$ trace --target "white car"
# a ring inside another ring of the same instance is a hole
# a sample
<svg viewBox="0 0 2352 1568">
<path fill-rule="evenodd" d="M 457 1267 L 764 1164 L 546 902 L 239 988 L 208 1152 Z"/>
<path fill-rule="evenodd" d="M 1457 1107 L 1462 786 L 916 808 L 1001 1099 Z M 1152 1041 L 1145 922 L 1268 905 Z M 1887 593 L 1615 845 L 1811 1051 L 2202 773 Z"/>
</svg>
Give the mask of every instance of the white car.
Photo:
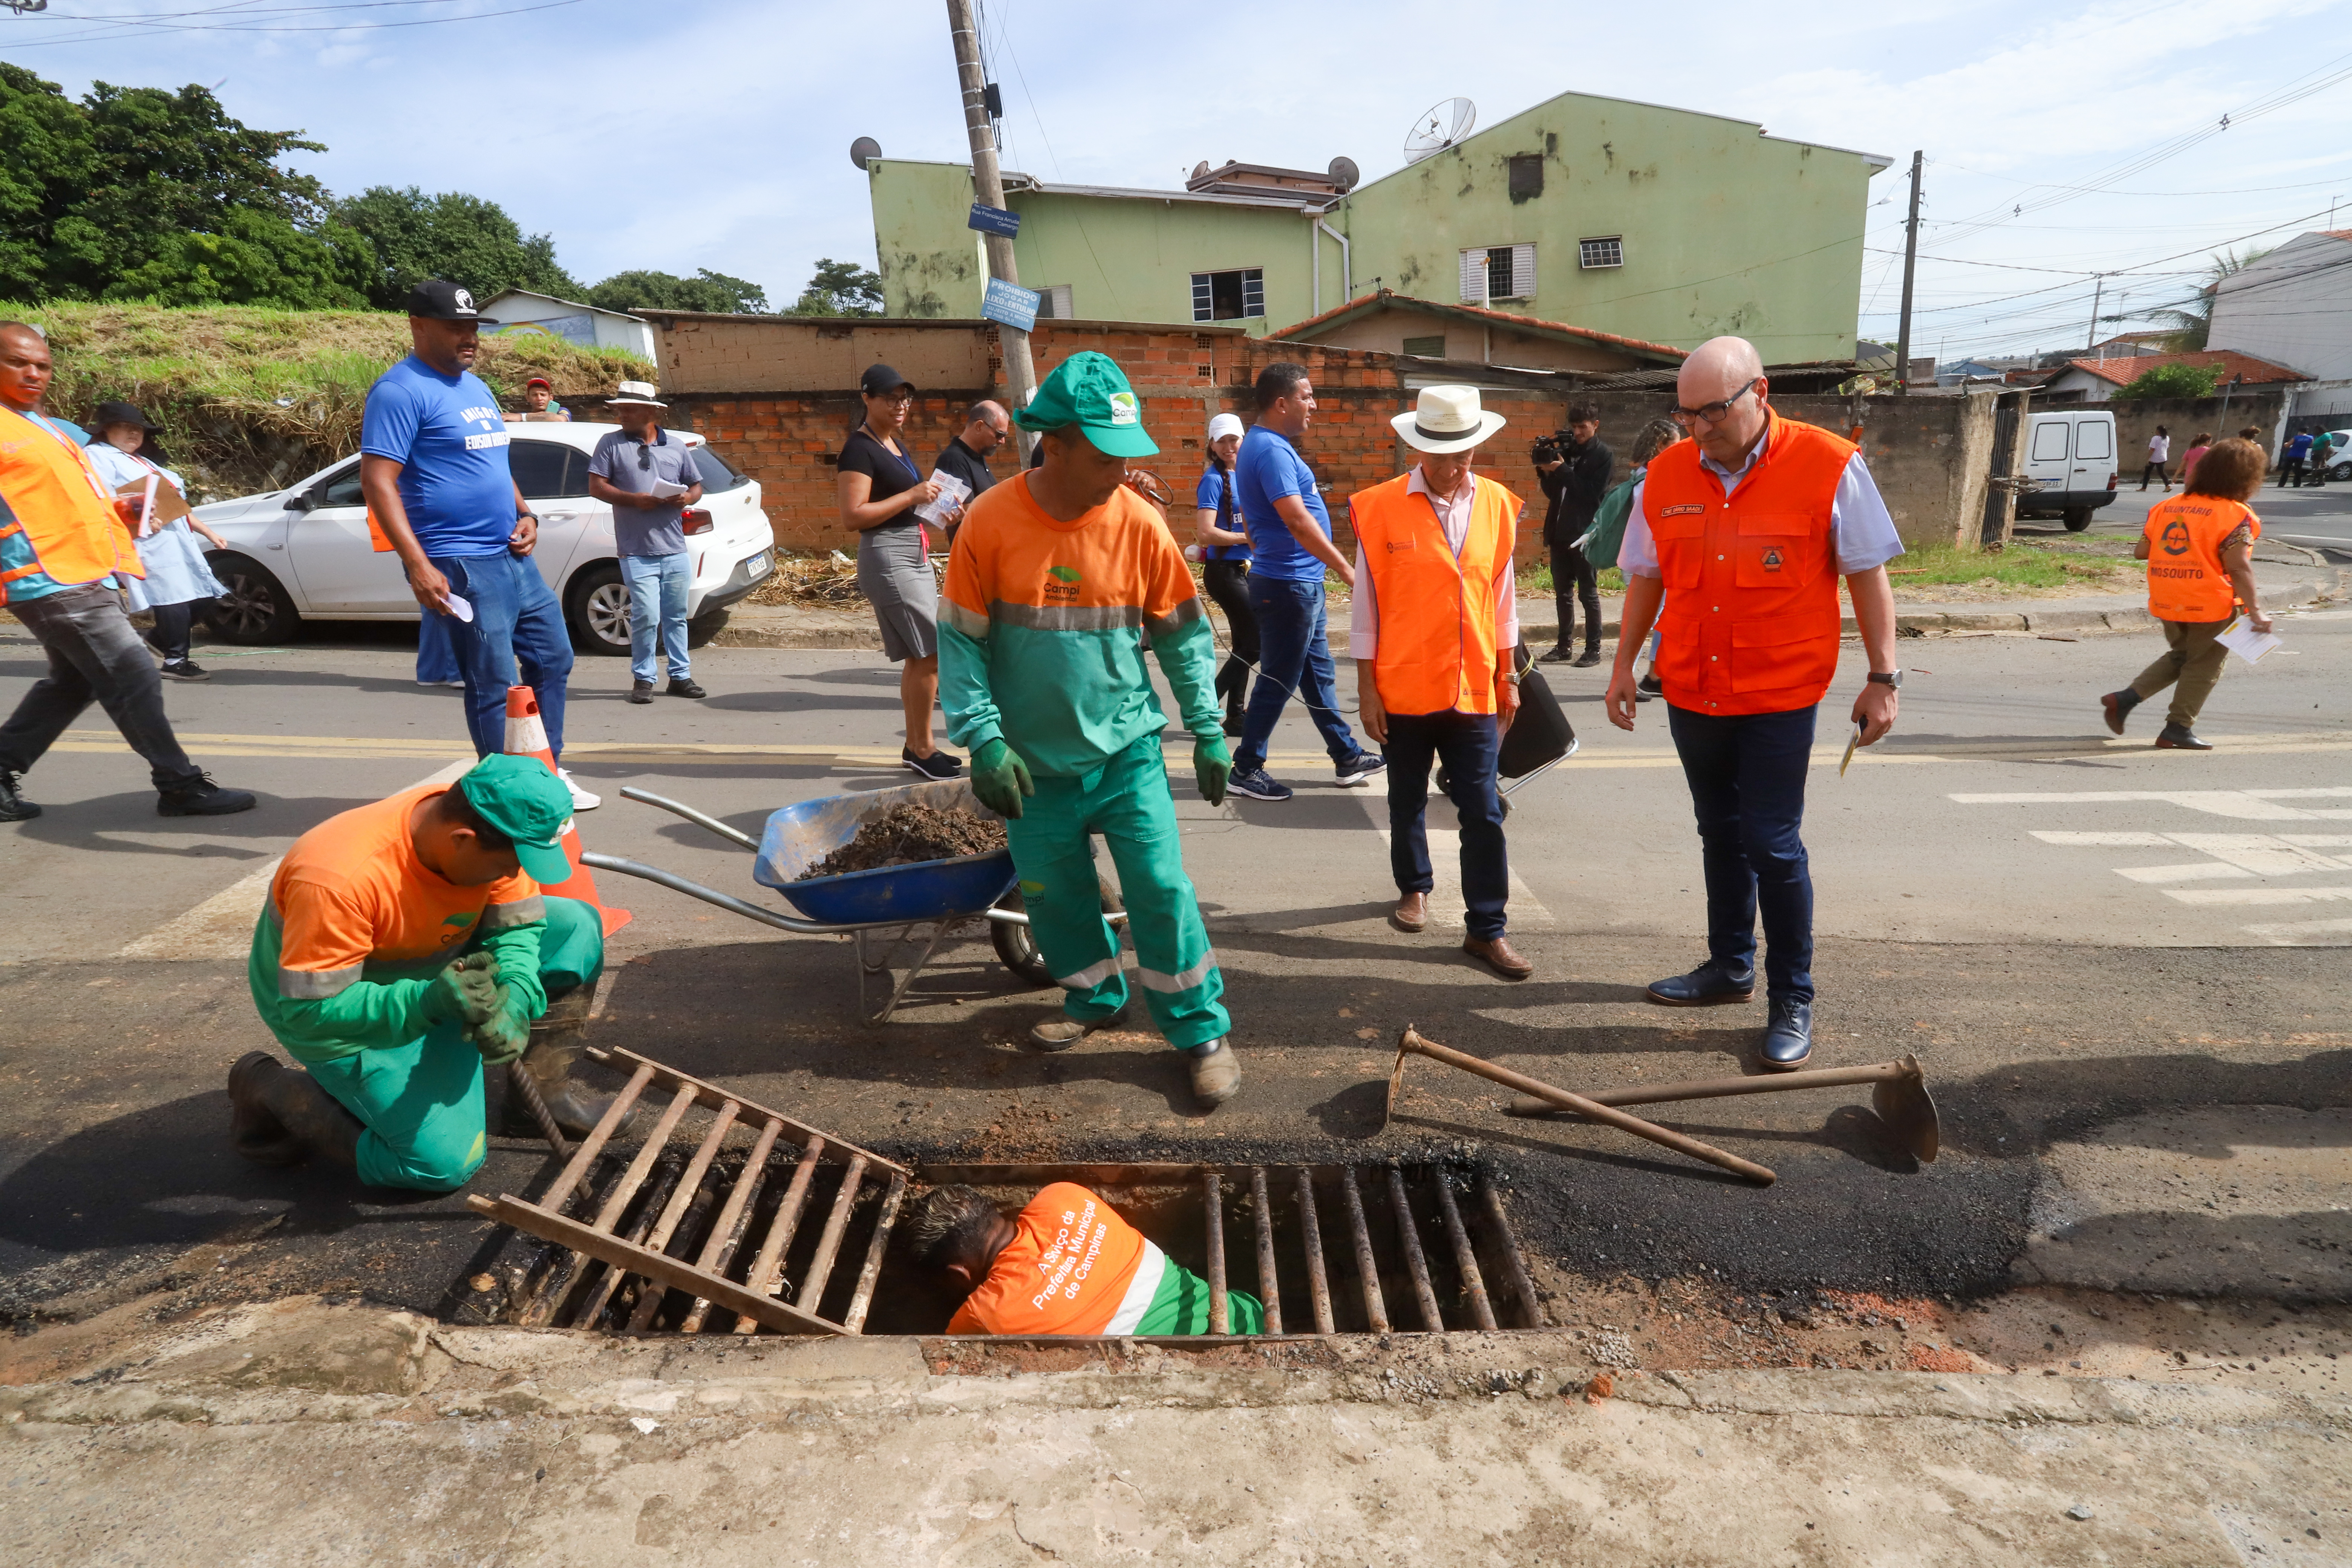
<svg viewBox="0 0 2352 1568">
<path fill-rule="evenodd" d="M 396 555 L 373 549 L 361 490 L 360 459 L 355 454 L 280 491 L 204 505 L 194 512 L 228 542 L 229 549 L 207 552 L 214 572 L 230 592 L 204 612 L 215 635 L 234 644 L 289 642 L 303 619 L 416 620 L 421 615 Z M 531 422 L 510 425 L 509 465 L 517 483 L 541 520 L 533 560 L 562 604 L 576 643 L 588 652 L 625 656 L 629 650 L 629 596 L 618 566 L 611 508 L 589 494 L 588 462 L 599 437 L 620 427 L 613 424 Z M 774 570 L 774 541 L 757 482 L 730 469 L 697 433 L 669 431 L 689 446 L 705 488 L 704 499 L 686 514 L 685 533 L 693 568 L 687 612 L 690 621 L 704 621 L 749 594 Z"/>
</svg>

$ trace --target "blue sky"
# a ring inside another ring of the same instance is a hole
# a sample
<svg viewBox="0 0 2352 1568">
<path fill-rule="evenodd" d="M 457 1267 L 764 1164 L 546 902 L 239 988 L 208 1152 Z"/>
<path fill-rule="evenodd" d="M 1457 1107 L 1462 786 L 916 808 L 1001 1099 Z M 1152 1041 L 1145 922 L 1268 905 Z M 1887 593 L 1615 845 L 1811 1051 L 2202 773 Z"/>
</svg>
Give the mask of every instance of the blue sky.
<svg viewBox="0 0 2352 1568">
<path fill-rule="evenodd" d="M 1140 7 L 992 0 L 983 30 L 1006 102 L 1007 163 L 1046 179 L 1171 185 L 1203 157 L 1318 168 L 1346 153 L 1371 177 L 1397 166 L 1407 125 L 1435 100 L 1466 94 L 1490 121 L 1565 89 L 1735 114 L 1782 135 L 1888 153 L 1898 164 L 1874 182 L 1858 310 L 1863 332 L 1892 339 L 1900 279 L 1902 172 L 1915 146 L 1928 155 L 1915 352 L 1959 354 L 2084 342 L 2096 271 L 2110 272 L 2102 314 L 2176 300 L 2210 250 L 2326 226 L 2331 199 L 2352 227 L 2352 78 L 2266 111 L 2282 89 L 2352 69 L 2352 10 L 2320 0 L 2076 5 L 1895 0 L 1870 7 L 1770 7 L 1728 4 L 1517 12 L 1508 29 L 1461 23 L 1496 12 L 1377 0 L 1343 6 L 1269 1 L 1249 7 Z M 357 6 L 320 0 L 54 0 L 44 16 L 0 19 L 0 55 L 64 84 L 211 85 L 247 124 L 305 131 L 331 149 L 302 163 L 339 193 L 384 184 L 466 190 L 500 202 L 585 282 L 628 267 L 733 272 L 789 301 L 821 256 L 872 261 L 865 184 L 845 149 L 870 134 L 893 156 L 961 159 L 964 138 L 942 3 L 746 4 L 737 0 L 406 0 Z M 93 28 L 97 17 L 170 21 Z M 359 28 L 353 19 L 434 25 Z"/>
</svg>

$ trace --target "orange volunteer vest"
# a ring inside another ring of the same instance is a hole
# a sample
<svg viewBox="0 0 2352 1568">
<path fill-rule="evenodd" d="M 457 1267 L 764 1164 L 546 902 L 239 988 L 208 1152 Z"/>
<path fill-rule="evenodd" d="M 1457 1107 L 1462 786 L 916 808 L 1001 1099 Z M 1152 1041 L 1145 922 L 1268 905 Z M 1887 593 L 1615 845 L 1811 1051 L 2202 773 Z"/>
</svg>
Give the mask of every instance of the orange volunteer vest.
<svg viewBox="0 0 2352 1568">
<path fill-rule="evenodd" d="M 1411 716 L 1451 710 L 1485 714 L 1496 711 L 1493 674 L 1496 665 L 1494 577 L 1497 563 L 1512 556 L 1521 500 L 1499 483 L 1475 475 L 1470 521 L 1458 560 L 1447 542 L 1430 498 L 1409 492 L 1410 472 L 1351 497 L 1350 520 L 1373 581 L 1379 613 L 1379 636 L 1374 662 L 1375 689 L 1388 711 Z"/>
<path fill-rule="evenodd" d="M 1118 1315 L 1147 1251 L 1147 1240 L 1093 1192 L 1074 1183 L 1055 1183 L 1041 1190 L 1015 1218 L 1016 1234 L 998 1256 L 990 1272 L 950 1321 L 948 1332 L 1023 1335 L 1093 1335 L 1104 1333 Z"/>
<path fill-rule="evenodd" d="M 2243 503 L 2210 496 L 2182 494 L 2152 507 L 2143 531 L 2150 547 L 2147 575 L 2150 614 L 2162 620 L 2189 623 L 2227 620 L 2236 612 L 2235 591 L 2219 558 L 2221 542 L 2243 522 L 2260 538 L 2261 521 Z"/>
<path fill-rule="evenodd" d="M 0 571 L 0 595 L 12 581 L 44 575 L 63 586 L 85 585 L 117 571 L 143 578 L 146 573 L 125 527 L 113 509 L 111 492 L 79 448 L 12 408 L 0 407 L 0 487 L 16 516 L 15 524 L 0 523 L 0 531 L 23 531 L 36 560 Z"/>
<path fill-rule="evenodd" d="M 1643 498 L 1665 590 L 1657 668 L 1668 702 L 1702 714 L 1723 716 L 1789 711 L 1820 702 L 1836 672 L 1842 623 L 1832 531 L 1832 508 L 1837 485 L 1856 446 L 1825 430 L 1773 415 L 1762 456 L 1727 499 L 1717 476 L 1702 467 L 1697 444 L 1686 438 L 1659 454 L 1647 468 Z"/>
</svg>

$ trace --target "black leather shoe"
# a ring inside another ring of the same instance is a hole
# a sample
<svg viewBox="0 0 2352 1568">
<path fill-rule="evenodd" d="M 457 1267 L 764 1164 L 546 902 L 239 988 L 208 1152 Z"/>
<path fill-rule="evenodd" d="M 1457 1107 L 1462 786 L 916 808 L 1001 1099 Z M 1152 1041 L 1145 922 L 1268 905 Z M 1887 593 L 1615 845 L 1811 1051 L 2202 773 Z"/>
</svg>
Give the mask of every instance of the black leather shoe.
<svg viewBox="0 0 2352 1568">
<path fill-rule="evenodd" d="M 671 678 L 666 689 L 668 696 L 690 699 L 701 699 L 707 697 L 707 690 L 689 678 Z"/>
<path fill-rule="evenodd" d="M 1802 1067 L 1811 1056 L 1811 1004 L 1790 998 L 1772 998 L 1769 1003 L 1769 1017 L 1762 1048 L 1762 1063 L 1768 1069 L 1790 1070 Z"/>
<path fill-rule="evenodd" d="M 21 821 L 34 819 L 42 814 L 42 809 L 38 805 L 25 799 L 18 789 L 21 774 L 0 769 L 0 821 Z"/>
<path fill-rule="evenodd" d="M 194 780 L 159 791 L 157 812 L 162 816 L 202 816 L 232 815 L 255 808 L 257 797 L 248 792 L 220 787 L 206 774 L 201 773 Z"/>
<path fill-rule="evenodd" d="M 1646 989 L 1647 999 L 1664 1005 L 1693 1006 L 1746 1003 L 1753 998 L 1755 979 L 1752 968 L 1734 970 L 1711 960 L 1686 973 L 1653 982 Z"/>
<path fill-rule="evenodd" d="M 625 700 L 630 703 L 641 705 L 650 704 L 654 700 L 655 691 L 654 684 L 647 680 L 634 681 L 632 688 Z"/>
<path fill-rule="evenodd" d="M 2202 741 L 2187 727 L 2168 722 L 2154 742 L 2155 749 L 2176 749 L 2192 751 L 2209 751 L 2213 749 L 2211 743 Z"/>
</svg>

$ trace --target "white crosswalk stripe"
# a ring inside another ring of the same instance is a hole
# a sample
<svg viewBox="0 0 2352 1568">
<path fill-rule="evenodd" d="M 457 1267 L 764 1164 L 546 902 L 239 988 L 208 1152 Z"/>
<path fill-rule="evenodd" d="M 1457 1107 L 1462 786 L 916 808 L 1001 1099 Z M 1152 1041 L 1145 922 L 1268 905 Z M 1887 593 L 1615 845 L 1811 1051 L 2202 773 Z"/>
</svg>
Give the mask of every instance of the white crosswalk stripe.
<svg viewBox="0 0 2352 1568">
<path fill-rule="evenodd" d="M 1425 828 L 1433 884 L 1429 899 L 1429 922 L 1432 929 L 1465 930 L 1464 897 L 1459 872 L 1460 830 L 1431 826 Z M 1510 931 L 1547 931 L 1559 930 L 1559 921 L 1514 870 L 1509 875 L 1507 921 Z M 1385 849 L 1391 841 L 1391 830 L 1383 826 L 1378 830 Z"/>
</svg>

